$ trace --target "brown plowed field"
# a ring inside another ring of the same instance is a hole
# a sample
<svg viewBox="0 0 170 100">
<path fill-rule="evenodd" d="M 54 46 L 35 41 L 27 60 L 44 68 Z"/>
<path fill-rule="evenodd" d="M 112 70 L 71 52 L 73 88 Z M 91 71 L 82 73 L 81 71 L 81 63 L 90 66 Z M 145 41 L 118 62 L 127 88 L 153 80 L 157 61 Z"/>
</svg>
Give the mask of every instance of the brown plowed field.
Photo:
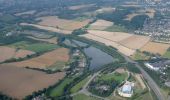
<svg viewBox="0 0 170 100">
<path fill-rule="evenodd" d="M 45 69 L 50 66 L 56 63 L 57 62 L 67 62 L 69 59 L 69 50 L 65 48 L 59 48 L 57 49 L 52 51 L 44 54 L 38 57 L 28 60 L 19 62 L 10 63 L 7 65 L 10 65 L 20 67 L 25 67 L 36 68 Z"/>
<path fill-rule="evenodd" d="M 14 67 L 15 66 L 0 65 L 0 92 L 2 92 L 2 93 L 10 96 L 14 98 L 21 99 L 23 99 L 25 96 L 30 95 L 35 91 L 41 90 L 55 84 L 56 83 L 65 76 L 65 74 L 64 72 L 60 72 L 53 74 L 47 74 L 43 72 L 39 71 L 32 70 L 30 69 Z"/>
<path fill-rule="evenodd" d="M 34 53 L 34 52 L 26 50 L 16 50 L 15 48 L 11 48 L 6 46 L 0 46 L 0 62 L 2 62 L 9 59 L 14 58 L 22 58 L 28 56 L 26 55 L 30 55 Z"/>
</svg>

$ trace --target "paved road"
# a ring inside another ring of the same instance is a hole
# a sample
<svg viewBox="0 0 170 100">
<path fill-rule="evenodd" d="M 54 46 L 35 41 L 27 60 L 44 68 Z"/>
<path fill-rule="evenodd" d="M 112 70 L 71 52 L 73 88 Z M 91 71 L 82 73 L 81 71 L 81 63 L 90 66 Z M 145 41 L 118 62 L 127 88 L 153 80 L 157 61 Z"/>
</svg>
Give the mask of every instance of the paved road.
<svg viewBox="0 0 170 100">
<path fill-rule="evenodd" d="M 144 78 L 147 82 L 149 86 L 153 91 L 156 95 L 159 100 L 165 100 L 165 99 L 161 92 L 159 87 L 155 82 L 148 74 L 138 63 L 125 56 L 124 56 L 127 61 L 135 64 L 137 68 L 139 68 Z"/>
</svg>

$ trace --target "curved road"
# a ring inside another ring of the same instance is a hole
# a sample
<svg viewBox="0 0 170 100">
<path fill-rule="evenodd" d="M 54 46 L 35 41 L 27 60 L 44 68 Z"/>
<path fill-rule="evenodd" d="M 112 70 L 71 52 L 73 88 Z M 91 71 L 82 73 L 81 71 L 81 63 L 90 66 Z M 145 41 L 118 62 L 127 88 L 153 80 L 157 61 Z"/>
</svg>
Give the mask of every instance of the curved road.
<svg viewBox="0 0 170 100">
<path fill-rule="evenodd" d="M 124 56 L 126 60 L 127 61 L 131 63 L 134 63 L 135 64 L 137 68 L 139 68 L 142 74 L 142 75 L 147 82 L 149 86 L 153 91 L 157 97 L 158 99 L 159 100 L 165 100 L 165 99 L 161 92 L 159 87 L 155 82 L 148 74 L 138 63 L 125 56 Z"/>
</svg>

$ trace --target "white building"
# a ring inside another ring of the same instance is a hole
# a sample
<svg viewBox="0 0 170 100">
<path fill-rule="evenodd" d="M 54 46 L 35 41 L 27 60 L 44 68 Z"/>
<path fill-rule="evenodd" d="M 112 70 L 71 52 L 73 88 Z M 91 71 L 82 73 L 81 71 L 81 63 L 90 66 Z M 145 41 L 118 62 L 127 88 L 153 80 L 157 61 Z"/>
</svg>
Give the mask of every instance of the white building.
<svg viewBox="0 0 170 100">
<path fill-rule="evenodd" d="M 134 83 L 127 81 L 126 82 L 123 86 L 118 89 L 118 94 L 123 97 L 132 97 L 133 93 L 133 91 Z"/>
<path fill-rule="evenodd" d="M 150 69 L 157 71 L 161 68 L 160 67 L 156 67 L 149 63 L 144 63 L 146 67 L 148 67 Z"/>
</svg>

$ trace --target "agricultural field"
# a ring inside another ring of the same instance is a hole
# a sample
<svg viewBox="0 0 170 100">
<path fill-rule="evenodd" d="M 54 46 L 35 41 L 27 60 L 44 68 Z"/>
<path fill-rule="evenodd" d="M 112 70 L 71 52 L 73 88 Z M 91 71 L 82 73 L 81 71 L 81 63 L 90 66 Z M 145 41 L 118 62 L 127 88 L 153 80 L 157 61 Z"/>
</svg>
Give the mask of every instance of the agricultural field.
<svg viewBox="0 0 170 100">
<path fill-rule="evenodd" d="M 107 28 L 112 26 L 113 24 L 114 23 L 109 21 L 103 20 L 97 20 L 97 21 L 91 24 L 90 25 L 88 28 L 88 29 L 93 30 L 103 30 L 107 29 Z"/>
<path fill-rule="evenodd" d="M 74 78 L 65 78 L 59 85 L 51 90 L 49 94 L 50 94 L 51 97 L 54 97 L 61 96 L 64 91 L 64 87 L 68 84 L 73 81 Z"/>
<path fill-rule="evenodd" d="M 78 10 L 82 9 L 89 8 L 94 6 L 94 4 L 89 4 L 85 5 L 79 5 L 71 6 L 67 9 L 72 10 Z"/>
<path fill-rule="evenodd" d="M 57 44 L 57 37 L 55 37 L 48 39 L 43 39 L 37 38 L 30 36 L 27 37 L 34 40 L 36 40 L 49 43 L 52 44 Z"/>
<path fill-rule="evenodd" d="M 14 15 L 17 16 L 28 15 L 32 15 L 37 11 L 33 10 L 30 10 L 32 11 L 29 11 L 17 13 Z"/>
<path fill-rule="evenodd" d="M 144 36 L 134 35 L 130 37 L 123 40 L 119 42 L 120 44 L 131 49 L 139 49 L 149 42 L 150 41 L 150 37 Z"/>
<path fill-rule="evenodd" d="M 9 59 L 14 58 L 23 58 L 27 56 L 27 55 L 31 55 L 35 53 L 35 52 L 30 51 L 28 50 L 24 50 L 20 49 L 18 50 L 14 48 L 12 48 L 5 46 L 0 46 L 0 56 L 1 54 L 0 58 L 0 62 L 2 62 Z"/>
<path fill-rule="evenodd" d="M 148 43 L 143 47 L 139 50 L 144 51 L 146 51 L 152 53 L 157 54 L 157 53 L 162 55 L 165 54 L 167 50 L 170 46 L 170 44 L 166 44 L 153 42 L 150 42 Z"/>
<path fill-rule="evenodd" d="M 148 60 L 150 57 L 141 52 L 137 51 L 134 53 L 135 54 L 130 57 L 134 60 Z"/>
<path fill-rule="evenodd" d="M 46 33 L 46 32 L 35 31 L 31 30 L 33 31 L 27 30 L 25 30 L 24 29 L 23 34 L 30 35 L 36 38 L 44 39 L 48 39 L 52 37 L 54 36 L 51 34 Z"/>
<path fill-rule="evenodd" d="M 17 50 L 17 48 L 21 49 L 28 50 L 35 52 L 44 52 L 52 50 L 58 48 L 59 46 L 55 44 L 43 43 L 32 43 L 25 41 L 22 41 L 18 42 L 8 45 L 9 47 L 16 48 Z"/>
<path fill-rule="evenodd" d="M 97 100 L 99 99 L 91 96 L 88 96 L 84 94 L 78 94 L 74 96 L 73 95 L 73 100 Z"/>
<path fill-rule="evenodd" d="M 21 26 L 31 26 L 35 27 L 39 29 L 46 30 L 51 32 L 55 32 L 65 34 L 71 34 L 72 32 L 72 31 L 60 29 L 55 27 L 45 26 L 34 24 L 24 23 L 20 23 Z"/>
<path fill-rule="evenodd" d="M 56 62 L 66 62 L 64 63 L 68 62 L 69 58 L 69 50 L 65 48 L 59 48 L 57 49 L 52 51 L 44 54 L 38 57 L 23 61 L 19 62 L 9 63 L 4 65 L 8 65 L 20 67 L 24 68 L 22 67 L 36 68 L 41 69 L 45 69 L 53 65 L 54 64 L 56 64 Z"/>
<path fill-rule="evenodd" d="M 41 17 L 36 20 L 42 20 L 37 24 L 42 26 L 53 27 L 59 29 L 71 31 L 73 31 L 73 30 L 81 28 L 87 25 L 91 20 L 89 19 L 82 21 L 78 21 L 63 19 L 61 19 L 56 16 L 47 16 L 45 17 Z"/>
<path fill-rule="evenodd" d="M 147 9 L 145 10 L 138 10 L 135 12 L 127 15 L 125 19 L 126 20 L 130 21 L 135 17 L 139 15 L 146 15 L 150 17 L 148 18 L 154 18 L 156 11 L 153 9 Z"/>
<path fill-rule="evenodd" d="M 90 39 L 106 44 L 108 46 L 112 46 L 118 49 L 118 51 L 128 56 L 129 56 L 133 55 L 136 51 L 136 50 L 141 48 L 150 41 L 150 38 L 149 37 L 136 35 L 122 32 L 110 32 L 104 31 L 92 30 L 88 30 L 88 34 L 81 35 L 82 37 L 86 37 L 86 38 Z"/>
<path fill-rule="evenodd" d="M 55 84 L 61 79 L 65 76 L 65 74 L 64 72 L 60 72 L 53 74 L 47 74 L 44 72 L 34 70 L 23 68 L 13 67 L 15 66 L 0 65 L 0 82 L 1 82 L 0 86 L 0 90 L 1 92 L 14 98 L 21 99 L 23 99 L 25 96 L 30 95 L 35 91 L 41 90 L 48 87 L 53 85 Z M 8 78 L 11 77 L 13 78 Z"/>
<path fill-rule="evenodd" d="M 78 92 L 82 87 L 83 89 L 83 87 L 90 78 L 91 77 L 88 77 L 84 79 L 78 83 L 73 87 L 72 87 L 70 91 L 71 93 L 75 93 Z"/>
<path fill-rule="evenodd" d="M 128 32 L 128 28 L 127 30 L 124 26 L 116 25 L 115 24 L 109 27 L 102 31 L 115 32 Z"/>
</svg>

